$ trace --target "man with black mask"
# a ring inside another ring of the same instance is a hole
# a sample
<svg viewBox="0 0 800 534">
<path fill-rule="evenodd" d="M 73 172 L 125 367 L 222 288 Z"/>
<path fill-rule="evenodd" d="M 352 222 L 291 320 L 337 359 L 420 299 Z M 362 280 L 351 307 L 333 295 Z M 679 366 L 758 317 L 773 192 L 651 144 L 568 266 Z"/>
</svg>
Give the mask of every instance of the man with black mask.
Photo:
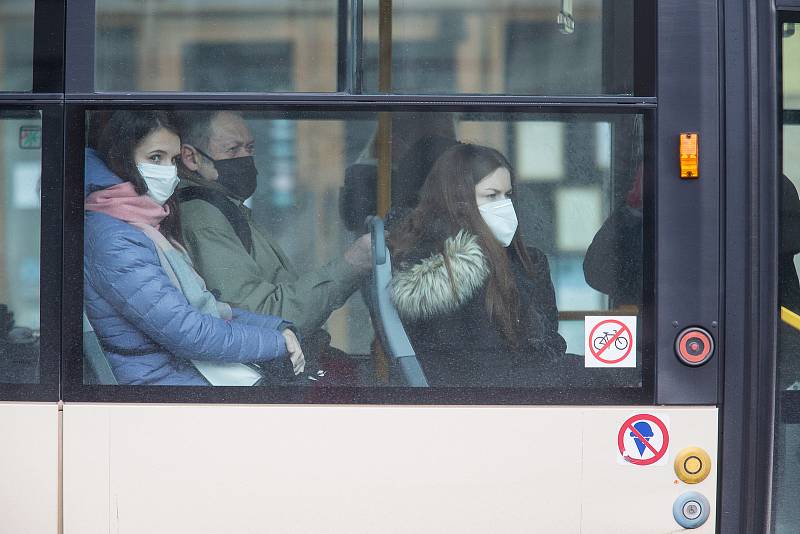
<svg viewBox="0 0 800 534">
<path fill-rule="evenodd" d="M 321 327 L 331 313 L 342 305 L 358 287 L 363 276 L 370 270 L 371 258 L 369 234 L 362 236 L 345 251 L 344 255 L 315 271 L 300 273 L 279 246 L 265 231 L 254 224 L 249 208 L 243 202 L 254 193 L 257 183 L 257 171 L 253 158 L 255 141 L 252 133 L 241 115 L 227 111 L 211 112 L 187 112 L 181 118 L 181 160 L 178 166 L 181 180 L 177 193 L 180 204 L 181 233 L 196 269 L 204 279 L 209 289 L 222 301 L 254 312 L 279 316 L 293 323 L 298 330 L 305 354 L 312 358 L 315 352 L 322 357 L 336 351 L 329 346 L 330 337 Z"/>
</svg>

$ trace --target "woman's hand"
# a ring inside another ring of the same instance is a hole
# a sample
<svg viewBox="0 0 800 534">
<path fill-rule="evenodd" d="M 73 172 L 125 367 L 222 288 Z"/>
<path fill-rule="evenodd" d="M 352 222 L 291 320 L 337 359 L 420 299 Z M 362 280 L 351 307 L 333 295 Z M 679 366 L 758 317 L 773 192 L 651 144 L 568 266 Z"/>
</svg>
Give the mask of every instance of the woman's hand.
<svg viewBox="0 0 800 534">
<path fill-rule="evenodd" d="M 282 332 L 290 359 L 293 365 L 293 370 L 295 375 L 302 373 L 305 367 L 305 358 L 299 342 L 295 334 L 289 329 L 282 330 Z"/>
</svg>

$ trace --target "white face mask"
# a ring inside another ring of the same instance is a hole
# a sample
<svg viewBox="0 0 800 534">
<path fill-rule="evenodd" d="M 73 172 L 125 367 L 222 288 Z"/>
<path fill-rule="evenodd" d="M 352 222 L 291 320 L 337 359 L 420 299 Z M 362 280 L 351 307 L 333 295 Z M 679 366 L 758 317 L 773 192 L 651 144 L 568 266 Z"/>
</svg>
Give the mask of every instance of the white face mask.
<svg viewBox="0 0 800 534">
<path fill-rule="evenodd" d="M 172 195 L 179 181 L 177 174 L 177 167 L 173 165 L 169 166 L 149 163 L 138 163 L 137 168 L 144 180 L 148 188 L 147 195 L 162 206 Z"/>
<path fill-rule="evenodd" d="M 509 246 L 516 232 L 518 225 L 517 217 L 511 199 L 503 199 L 479 206 L 479 210 L 483 219 L 499 242 L 505 247 Z"/>
</svg>

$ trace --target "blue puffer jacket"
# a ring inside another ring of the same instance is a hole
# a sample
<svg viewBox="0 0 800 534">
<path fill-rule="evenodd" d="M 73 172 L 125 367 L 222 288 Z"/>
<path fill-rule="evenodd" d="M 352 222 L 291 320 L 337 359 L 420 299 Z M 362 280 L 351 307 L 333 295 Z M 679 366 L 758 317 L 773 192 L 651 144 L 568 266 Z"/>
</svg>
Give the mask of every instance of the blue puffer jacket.
<svg viewBox="0 0 800 534">
<path fill-rule="evenodd" d="M 134 226 L 99 212 L 86 212 L 84 232 L 84 304 L 86 313 L 104 348 L 118 382 L 122 384 L 201 385 L 209 384 L 187 359 L 239 362 L 261 361 L 284 357 L 287 353 L 281 329 L 290 325 L 278 317 L 259 315 L 235 308 L 231 322 L 203 314 L 194 309 L 179 290 L 174 287 L 160 263 L 155 244 Z M 92 150 L 87 150 L 85 195 L 121 182 L 105 165 Z"/>
</svg>

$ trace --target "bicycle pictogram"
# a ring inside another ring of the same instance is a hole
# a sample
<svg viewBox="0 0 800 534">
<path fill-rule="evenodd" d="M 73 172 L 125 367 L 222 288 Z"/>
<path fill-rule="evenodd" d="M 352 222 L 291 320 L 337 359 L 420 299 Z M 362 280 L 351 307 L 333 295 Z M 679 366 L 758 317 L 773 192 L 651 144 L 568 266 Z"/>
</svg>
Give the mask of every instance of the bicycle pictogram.
<svg viewBox="0 0 800 534">
<path fill-rule="evenodd" d="M 620 350 L 624 350 L 628 347 L 629 343 L 628 339 L 623 334 L 617 335 L 618 329 L 614 330 L 608 331 L 603 331 L 601 335 L 594 337 L 592 341 L 594 348 L 598 351 L 604 347 L 608 341 L 613 339 L 613 344 L 616 349 Z"/>
</svg>

